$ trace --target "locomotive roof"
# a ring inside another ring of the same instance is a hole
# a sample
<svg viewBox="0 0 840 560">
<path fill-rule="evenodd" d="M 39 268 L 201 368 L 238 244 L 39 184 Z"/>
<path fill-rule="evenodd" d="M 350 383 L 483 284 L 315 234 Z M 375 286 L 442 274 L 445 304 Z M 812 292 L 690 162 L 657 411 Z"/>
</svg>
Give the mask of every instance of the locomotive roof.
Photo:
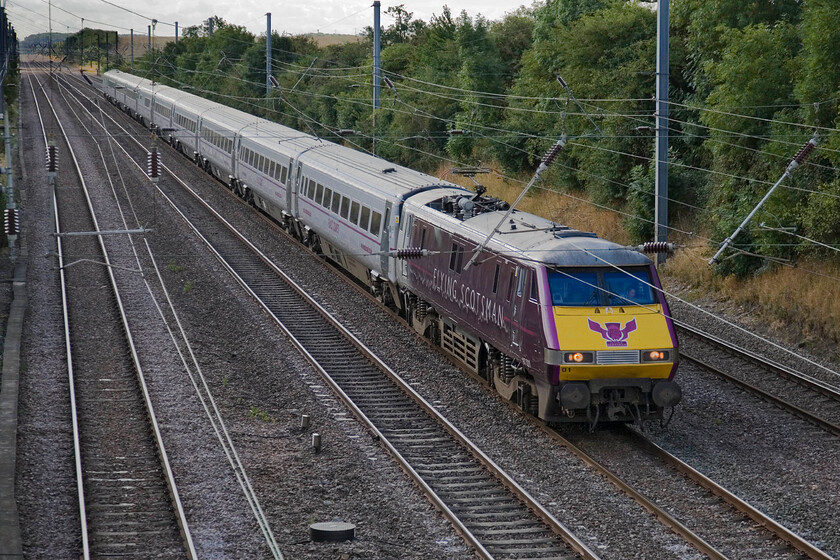
<svg viewBox="0 0 840 560">
<path fill-rule="evenodd" d="M 579 231 L 535 215 L 514 210 L 506 221 L 492 237 L 490 246 L 502 252 L 515 251 L 512 256 L 545 264 L 555 264 L 559 266 L 600 266 L 619 265 L 626 266 L 650 264 L 650 259 L 641 253 L 610 241 L 598 237 L 592 233 Z M 463 222 L 473 232 L 478 234 L 479 242 L 483 241 L 497 226 L 506 212 L 500 211 L 482 213 Z"/>
<path fill-rule="evenodd" d="M 530 213 L 514 210 L 491 239 L 487 249 L 520 260 L 538 262 L 547 265 L 589 267 L 617 265 L 625 266 L 650 265 L 650 259 L 637 251 L 598 237 L 593 233 L 579 231 Z M 506 212 L 502 209 L 480 213 L 472 217 L 462 219 L 439 209 L 440 194 L 435 190 L 412 197 L 411 203 L 417 206 L 423 217 L 435 225 L 456 231 L 477 245 L 483 242 L 496 228 Z M 447 194 L 460 195 L 455 192 Z"/>
</svg>

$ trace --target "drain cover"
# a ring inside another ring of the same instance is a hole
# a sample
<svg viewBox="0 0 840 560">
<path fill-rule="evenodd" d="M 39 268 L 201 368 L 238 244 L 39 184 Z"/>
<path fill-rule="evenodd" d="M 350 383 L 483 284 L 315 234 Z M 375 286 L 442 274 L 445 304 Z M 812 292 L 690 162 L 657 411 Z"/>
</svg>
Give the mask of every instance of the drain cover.
<svg viewBox="0 0 840 560">
<path fill-rule="evenodd" d="M 315 542 L 340 542 L 354 539 L 355 525 L 343 522 L 322 522 L 310 524 L 310 532 L 311 540 Z"/>
</svg>

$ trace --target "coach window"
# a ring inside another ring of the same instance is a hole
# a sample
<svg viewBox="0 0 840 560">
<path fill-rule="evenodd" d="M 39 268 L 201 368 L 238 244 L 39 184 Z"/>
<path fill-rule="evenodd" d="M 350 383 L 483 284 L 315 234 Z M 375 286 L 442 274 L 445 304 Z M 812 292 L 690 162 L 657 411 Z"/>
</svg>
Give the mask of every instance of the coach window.
<svg viewBox="0 0 840 560">
<path fill-rule="evenodd" d="M 270 161 L 269 172 L 269 176 L 273 178 L 275 178 L 276 165 L 274 161 Z"/>
<path fill-rule="evenodd" d="M 287 179 L 287 167 L 283 166 L 281 170 L 281 174 L 280 181 L 283 184 L 285 184 Z"/>
<path fill-rule="evenodd" d="M 350 220 L 354 225 L 358 224 L 360 205 L 358 202 L 352 201 L 350 209 Z"/>
<path fill-rule="evenodd" d="M 369 231 L 377 236 L 380 234 L 381 222 L 381 214 L 373 210 L 372 214 L 370 227 Z"/>
<path fill-rule="evenodd" d="M 323 196 L 323 190 L 324 192 L 323 186 L 319 182 L 316 186 L 317 188 L 314 200 L 319 204 L 320 204 Z"/>
<path fill-rule="evenodd" d="M 332 198 L 332 190 L 328 188 L 325 188 L 324 198 L 323 199 L 322 204 L 324 207 L 329 209 L 331 200 Z"/>
<path fill-rule="evenodd" d="M 350 199 L 346 197 L 342 197 L 341 209 L 340 214 L 343 219 L 348 219 L 350 204 Z"/>
<path fill-rule="evenodd" d="M 338 215 L 339 213 L 340 208 L 341 204 L 341 200 L 342 196 L 337 193 L 334 193 L 331 209 L 334 214 Z"/>
<path fill-rule="evenodd" d="M 361 210 L 359 225 L 363 230 L 368 230 L 370 219 L 370 209 L 364 205 Z"/>
</svg>

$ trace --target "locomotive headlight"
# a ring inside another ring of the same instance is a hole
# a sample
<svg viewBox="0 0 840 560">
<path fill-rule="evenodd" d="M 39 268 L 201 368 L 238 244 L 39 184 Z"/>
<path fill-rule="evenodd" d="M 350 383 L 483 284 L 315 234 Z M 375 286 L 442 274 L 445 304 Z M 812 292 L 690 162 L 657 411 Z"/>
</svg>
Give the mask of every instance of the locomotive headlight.
<svg viewBox="0 0 840 560">
<path fill-rule="evenodd" d="M 670 361 L 670 357 L 671 353 L 667 350 L 650 350 L 642 353 L 642 362 L 663 362 Z"/>
<path fill-rule="evenodd" d="M 594 354 L 591 352 L 564 352 L 564 363 L 594 363 Z"/>
</svg>

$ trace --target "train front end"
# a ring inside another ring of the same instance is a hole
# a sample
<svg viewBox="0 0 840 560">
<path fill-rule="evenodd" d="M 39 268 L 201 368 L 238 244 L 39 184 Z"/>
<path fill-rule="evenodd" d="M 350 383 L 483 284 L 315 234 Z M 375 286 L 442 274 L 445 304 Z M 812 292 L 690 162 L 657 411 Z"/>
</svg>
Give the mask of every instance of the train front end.
<svg viewBox="0 0 840 560">
<path fill-rule="evenodd" d="M 678 361 L 678 346 L 669 311 L 653 266 L 551 267 L 548 271 L 548 285 L 551 297 L 547 336 L 557 347 L 546 351 L 546 362 L 554 377 L 557 414 L 567 421 L 581 421 L 583 415 L 593 426 L 600 421 L 634 421 L 660 417 L 681 401 L 681 389 L 673 380 Z"/>
</svg>

